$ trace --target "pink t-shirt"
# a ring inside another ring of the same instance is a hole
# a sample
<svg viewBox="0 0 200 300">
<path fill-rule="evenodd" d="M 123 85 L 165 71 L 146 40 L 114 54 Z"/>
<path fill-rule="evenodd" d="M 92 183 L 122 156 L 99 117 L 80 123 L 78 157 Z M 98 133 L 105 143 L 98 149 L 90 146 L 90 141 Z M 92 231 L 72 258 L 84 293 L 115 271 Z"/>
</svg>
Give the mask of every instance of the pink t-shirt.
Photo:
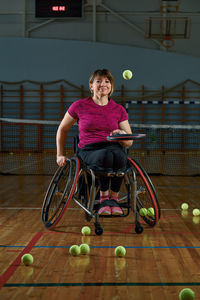
<svg viewBox="0 0 200 300">
<path fill-rule="evenodd" d="M 119 123 L 123 121 L 128 120 L 128 117 L 126 111 L 122 105 L 116 103 L 114 100 L 110 99 L 107 105 L 101 106 L 95 103 L 91 97 L 86 98 L 82 99 L 76 101 L 69 107 L 68 112 L 73 118 L 77 120 L 78 125 L 79 129 L 79 142 L 78 147 L 82 148 L 86 145 L 91 143 L 104 142 L 106 141 L 106 137 L 109 136 L 112 131 L 119 128 Z"/>
</svg>

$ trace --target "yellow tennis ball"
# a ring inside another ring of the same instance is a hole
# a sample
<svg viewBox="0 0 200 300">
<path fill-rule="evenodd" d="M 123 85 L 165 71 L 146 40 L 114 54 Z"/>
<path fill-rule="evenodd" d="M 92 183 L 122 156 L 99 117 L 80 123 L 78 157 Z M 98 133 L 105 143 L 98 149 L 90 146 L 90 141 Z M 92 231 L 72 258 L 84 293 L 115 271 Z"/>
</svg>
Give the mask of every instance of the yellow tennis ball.
<svg viewBox="0 0 200 300">
<path fill-rule="evenodd" d="M 146 216 L 147 214 L 147 209 L 146 208 L 142 208 L 139 210 L 139 214 L 142 216 Z"/>
<path fill-rule="evenodd" d="M 151 207 L 147 209 L 147 215 L 151 217 L 153 217 L 155 214 L 154 208 L 152 207 Z"/>
<path fill-rule="evenodd" d="M 132 77 L 132 71 L 128 70 L 124 70 L 123 73 L 123 78 L 127 80 L 130 80 Z"/>
<path fill-rule="evenodd" d="M 189 206 L 187 203 L 183 203 L 181 206 L 182 211 L 183 210 L 187 210 Z"/>
<path fill-rule="evenodd" d="M 79 255 L 80 253 L 80 249 L 78 245 L 72 245 L 69 250 L 70 255 L 75 256 Z"/>
<path fill-rule="evenodd" d="M 90 248 L 88 244 L 84 243 L 80 245 L 80 254 L 85 254 L 83 255 L 88 254 L 90 253 Z"/>
<path fill-rule="evenodd" d="M 199 216 L 200 214 L 200 210 L 198 209 L 193 209 L 193 216 Z"/>
<path fill-rule="evenodd" d="M 90 235 L 91 231 L 90 227 L 86 226 L 84 226 L 81 230 L 82 234 L 85 235 Z"/>
<path fill-rule="evenodd" d="M 34 259 L 32 255 L 30 254 L 25 254 L 21 257 L 21 261 L 25 266 L 29 266 L 33 263 Z"/>
<path fill-rule="evenodd" d="M 184 288 L 186 289 L 181 290 L 179 294 L 179 299 L 182 300 L 194 300 L 195 298 L 195 294 L 193 290 L 189 288 Z"/>
<path fill-rule="evenodd" d="M 119 246 L 115 248 L 115 255 L 121 257 L 125 256 L 126 252 L 126 250 L 123 246 Z"/>
</svg>

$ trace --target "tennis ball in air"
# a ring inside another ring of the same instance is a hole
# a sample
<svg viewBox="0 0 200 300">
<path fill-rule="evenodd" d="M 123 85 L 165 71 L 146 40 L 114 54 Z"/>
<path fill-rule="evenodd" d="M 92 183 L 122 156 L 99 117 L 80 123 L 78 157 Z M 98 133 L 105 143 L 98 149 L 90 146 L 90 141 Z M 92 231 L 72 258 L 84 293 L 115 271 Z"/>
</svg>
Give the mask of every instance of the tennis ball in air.
<svg viewBox="0 0 200 300">
<path fill-rule="evenodd" d="M 90 253 L 90 248 L 88 244 L 84 243 L 80 245 L 80 254 L 85 254 L 83 255 L 88 254 Z"/>
<path fill-rule="evenodd" d="M 78 245 L 72 245 L 69 250 L 70 255 L 75 256 L 79 255 L 80 253 L 80 249 Z"/>
<path fill-rule="evenodd" d="M 90 235 L 91 231 L 90 227 L 86 226 L 85 226 L 81 229 L 81 233 L 84 235 Z"/>
<path fill-rule="evenodd" d="M 147 214 L 147 209 L 146 208 L 142 208 L 139 210 L 139 214 L 142 216 L 146 216 Z"/>
<path fill-rule="evenodd" d="M 182 211 L 183 210 L 187 210 L 189 206 L 187 203 L 183 203 L 181 206 Z"/>
<path fill-rule="evenodd" d="M 152 207 L 148 208 L 147 213 L 148 216 L 153 217 L 155 214 L 154 209 L 155 208 Z"/>
<path fill-rule="evenodd" d="M 191 300 L 195 299 L 195 294 L 193 290 L 189 288 L 184 288 L 186 289 L 181 290 L 179 294 L 179 299 L 182 300 Z"/>
<path fill-rule="evenodd" d="M 130 80 L 132 77 L 132 71 L 128 70 L 124 70 L 123 73 L 123 78 L 127 80 Z"/>
<path fill-rule="evenodd" d="M 21 257 L 21 261 L 25 266 L 29 266 L 33 263 L 34 259 L 32 255 L 30 254 L 25 254 Z"/>
<path fill-rule="evenodd" d="M 119 257 L 121 257 L 125 256 L 126 252 L 126 250 L 123 246 L 119 246 L 115 248 L 115 255 Z"/>
<path fill-rule="evenodd" d="M 200 210 L 198 209 L 193 209 L 193 216 L 199 216 L 200 214 Z"/>
</svg>

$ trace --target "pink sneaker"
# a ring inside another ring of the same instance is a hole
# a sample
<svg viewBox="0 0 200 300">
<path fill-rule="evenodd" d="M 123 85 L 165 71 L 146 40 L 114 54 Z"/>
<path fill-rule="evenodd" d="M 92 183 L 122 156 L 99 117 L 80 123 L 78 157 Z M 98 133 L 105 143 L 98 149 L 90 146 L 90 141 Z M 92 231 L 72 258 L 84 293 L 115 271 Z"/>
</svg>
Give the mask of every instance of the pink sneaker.
<svg viewBox="0 0 200 300">
<path fill-rule="evenodd" d="M 101 207 L 98 212 L 99 215 L 111 215 L 111 208 L 108 206 L 103 206 L 105 207 Z"/>
<path fill-rule="evenodd" d="M 111 207 L 111 211 L 112 215 L 123 215 L 123 212 L 121 208 L 117 206 L 115 207 Z"/>
</svg>

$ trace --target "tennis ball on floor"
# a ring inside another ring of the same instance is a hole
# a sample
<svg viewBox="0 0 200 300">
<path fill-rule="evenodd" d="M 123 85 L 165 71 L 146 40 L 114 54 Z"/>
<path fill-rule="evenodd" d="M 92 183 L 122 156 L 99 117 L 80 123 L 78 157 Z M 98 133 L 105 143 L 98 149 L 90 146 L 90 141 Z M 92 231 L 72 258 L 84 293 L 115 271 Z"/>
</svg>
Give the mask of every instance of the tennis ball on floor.
<svg viewBox="0 0 200 300">
<path fill-rule="evenodd" d="M 79 255 L 80 253 L 80 249 L 78 245 L 72 245 L 69 250 L 70 255 L 75 256 Z"/>
<path fill-rule="evenodd" d="M 193 290 L 189 288 L 184 288 L 186 289 L 181 290 L 179 294 L 179 299 L 182 300 L 191 300 L 195 299 L 195 294 Z"/>
<path fill-rule="evenodd" d="M 142 216 L 146 216 L 147 214 L 147 209 L 146 208 L 142 208 L 139 210 L 139 214 Z"/>
<path fill-rule="evenodd" d="M 29 266 L 33 263 L 34 259 L 32 255 L 30 254 L 25 254 L 21 257 L 21 261 L 25 266 Z"/>
<path fill-rule="evenodd" d="M 123 246 L 119 246 L 115 248 L 115 255 L 119 257 L 121 257 L 125 256 L 126 252 L 126 250 Z"/>
<path fill-rule="evenodd" d="M 90 248 L 88 244 L 84 243 L 80 245 L 80 254 L 85 254 L 83 255 L 88 254 L 90 253 Z"/>
<path fill-rule="evenodd" d="M 84 235 L 90 235 L 91 231 L 90 227 L 86 226 L 85 226 L 81 229 L 81 233 Z"/>
<path fill-rule="evenodd" d="M 124 70 L 123 73 L 123 78 L 127 80 L 130 80 L 132 77 L 132 71 L 128 70 Z"/>
<path fill-rule="evenodd" d="M 187 203 L 183 203 L 181 206 L 182 211 L 183 210 L 187 210 L 189 206 Z"/>
<path fill-rule="evenodd" d="M 154 209 L 155 208 L 151 207 L 147 209 L 147 215 L 151 217 L 153 217 L 155 214 Z"/>
<path fill-rule="evenodd" d="M 198 209 L 193 209 L 193 216 L 199 216 L 200 214 L 200 210 Z"/>
</svg>

